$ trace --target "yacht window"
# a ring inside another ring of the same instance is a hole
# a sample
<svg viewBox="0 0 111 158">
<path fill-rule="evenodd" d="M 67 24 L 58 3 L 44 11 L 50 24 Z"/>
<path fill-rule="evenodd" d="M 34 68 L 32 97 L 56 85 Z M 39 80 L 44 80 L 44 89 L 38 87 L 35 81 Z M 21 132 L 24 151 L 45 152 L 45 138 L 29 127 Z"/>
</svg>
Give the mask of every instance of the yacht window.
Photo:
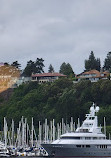
<svg viewBox="0 0 111 158">
<path fill-rule="evenodd" d="M 91 123 L 90 124 L 88 123 L 83 124 L 87 127 L 94 125 Z"/>
<path fill-rule="evenodd" d="M 61 139 L 80 139 L 80 137 L 72 137 L 66 136 L 68 137 L 63 136 L 65 137 L 61 137 Z"/>
<path fill-rule="evenodd" d="M 86 133 L 90 131 L 87 129 L 80 129 L 79 132 L 85 132 Z"/>
<path fill-rule="evenodd" d="M 92 138 L 90 137 L 85 137 L 85 139 L 89 140 L 90 139 Z"/>
<path fill-rule="evenodd" d="M 97 145 L 97 148 L 107 148 L 107 145 Z"/>
<path fill-rule="evenodd" d="M 90 145 L 76 145 L 77 148 L 81 148 L 82 146 L 82 148 L 87 147 L 85 148 L 90 148 Z"/>
<path fill-rule="evenodd" d="M 100 137 L 97 139 L 105 139 L 105 137 Z"/>
<path fill-rule="evenodd" d="M 90 145 L 86 145 L 86 148 L 90 148 Z"/>
<path fill-rule="evenodd" d="M 76 145 L 76 147 L 81 147 L 81 145 Z"/>
<path fill-rule="evenodd" d="M 111 145 L 109 145 L 106 147 L 111 149 Z"/>
<path fill-rule="evenodd" d="M 92 120 L 96 117 L 89 117 L 90 120 Z"/>
</svg>

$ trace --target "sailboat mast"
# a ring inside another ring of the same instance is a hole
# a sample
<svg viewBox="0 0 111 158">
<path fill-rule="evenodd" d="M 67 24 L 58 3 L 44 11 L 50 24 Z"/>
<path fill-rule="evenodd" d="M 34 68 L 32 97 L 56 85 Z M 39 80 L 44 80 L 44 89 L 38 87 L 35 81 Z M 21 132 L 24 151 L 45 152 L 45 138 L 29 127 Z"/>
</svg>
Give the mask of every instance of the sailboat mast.
<svg viewBox="0 0 111 158">
<path fill-rule="evenodd" d="M 33 126 L 33 116 L 32 118 L 32 136 L 31 134 L 32 138 L 31 140 L 32 144 L 32 148 L 33 146 L 33 129 L 34 131 Z"/>
</svg>

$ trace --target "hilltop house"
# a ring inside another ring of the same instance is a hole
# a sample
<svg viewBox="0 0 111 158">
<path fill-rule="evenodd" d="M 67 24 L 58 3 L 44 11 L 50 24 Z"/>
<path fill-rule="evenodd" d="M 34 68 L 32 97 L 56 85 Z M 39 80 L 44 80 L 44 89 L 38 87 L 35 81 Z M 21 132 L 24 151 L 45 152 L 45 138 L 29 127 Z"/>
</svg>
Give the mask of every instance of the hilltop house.
<svg viewBox="0 0 111 158">
<path fill-rule="evenodd" d="M 83 80 L 90 80 L 92 82 L 96 82 L 101 79 L 108 79 L 108 77 L 110 74 L 110 73 L 106 71 L 104 72 L 100 72 L 96 70 L 89 70 L 91 71 L 84 72 L 80 74 L 77 75 L 77 79 L 78 81 Z"/>
<path fill-rule="evenodd" d="M 32 81 L 38 81 L 40 83 L 48 82 L 52 82 L 56 80 L 60 77 L 67 77 L 67 76 L 62 74 L 53 72 L 54 73 L 44 73 L 36 74 L 32 74 Z"/>
</svg>

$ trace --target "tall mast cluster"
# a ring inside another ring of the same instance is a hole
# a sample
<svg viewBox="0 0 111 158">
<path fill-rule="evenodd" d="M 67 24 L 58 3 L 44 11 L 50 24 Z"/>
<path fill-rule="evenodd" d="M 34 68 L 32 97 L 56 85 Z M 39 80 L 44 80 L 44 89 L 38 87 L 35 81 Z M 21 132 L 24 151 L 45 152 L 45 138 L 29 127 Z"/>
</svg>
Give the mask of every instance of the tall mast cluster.
<svg viewBox="0 0 111 158">
<path fill-rule="evenodd" d="M 19 122 L 18 127 L 16 130 L 14 126 L 14 122 L 12 119 L 12 123 L 10 128 L 8 128 L 7 122 L 5 116 L 4 119 L 4 129 L 2 133 L 1 131 L 1 141 L 4 142 L 6 147 L 8 146 L 13 147 L 24 148 L 29 146 L 32 147 L 38 147 L 42 144 L 40 143 L 51 143 L 55 140 L 60 138 L 60 135 L 70 131 L 71 132 L 75 131 L 75 122 L 73 122 L 73 118 L 71 116 L 71 120 L 69 124 L 64 122 L 64 119 L 62 118 L 61 122 L 56 124 L 54 119 L 50 121 L 49 121 L 46 119 L 45 118 L 43 125 L 39 120 L 38 124 L 38 128 L 36 129 L 35 130 L 34 124 L 34 120 L 32 117 L 32 122 L 30 127 L 27 121 L 27 118 L 22 117 L 20 121 Z"/>
</svg>

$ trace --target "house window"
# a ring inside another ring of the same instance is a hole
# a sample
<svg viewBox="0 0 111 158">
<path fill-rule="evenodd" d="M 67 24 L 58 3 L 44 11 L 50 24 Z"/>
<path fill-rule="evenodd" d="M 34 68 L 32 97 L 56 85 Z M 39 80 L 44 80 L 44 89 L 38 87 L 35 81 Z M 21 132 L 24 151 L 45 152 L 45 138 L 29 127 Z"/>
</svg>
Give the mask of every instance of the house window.
<svg viewBox="0 0 111 158">
<path fill-rule="evenodd" d="M 91 76 L 96 76 L 96 74 L 91 74 Z"/>
</svg>

